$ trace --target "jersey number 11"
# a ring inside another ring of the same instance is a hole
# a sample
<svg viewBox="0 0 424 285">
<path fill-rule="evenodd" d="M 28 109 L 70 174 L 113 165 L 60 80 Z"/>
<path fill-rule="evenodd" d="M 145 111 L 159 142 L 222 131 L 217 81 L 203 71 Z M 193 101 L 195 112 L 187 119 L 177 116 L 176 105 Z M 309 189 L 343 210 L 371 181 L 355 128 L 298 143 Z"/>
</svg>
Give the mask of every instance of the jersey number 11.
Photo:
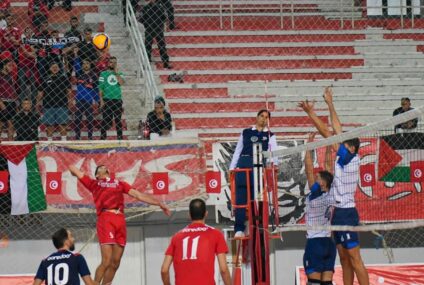
<svg viewBox="0 0 424 285">
<path fill-rule="evenodd" d="M 197 236 L 192 239 L 191 246 L 191 254 L 189 258 L 188 255 L 188 249 L 190 237 L 187 237 L 182 240 L 183 244 L 183 253 L 182 260 L 188 260 L 188 259 L 192 260 L 196 260 L 197 258 L 197 250 L 200 237 L 201 236 Z"/>
</svg>

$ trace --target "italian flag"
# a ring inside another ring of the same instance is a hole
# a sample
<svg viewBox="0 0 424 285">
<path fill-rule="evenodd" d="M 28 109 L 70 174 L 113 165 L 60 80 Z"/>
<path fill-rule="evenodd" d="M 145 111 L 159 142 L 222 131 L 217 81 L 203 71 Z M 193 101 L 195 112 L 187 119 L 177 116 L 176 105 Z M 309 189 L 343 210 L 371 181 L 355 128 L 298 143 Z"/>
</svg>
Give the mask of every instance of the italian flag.
<svg viewBox="0 0 424 285">
<path fill-rule="evenodd" d="M 424 181 L 424 133 L 400 133 L 381 137 L 379 145 L 378 176 L 380 181 L 391 182 L 420 182 Z"/>
<path fill-rule="evenodd" d="M 41 178 L 34 144 L 26 144 L 22 145 L 0 145 L 0 207 L 0 213 L 4 214 L 19 215 L 45 210 L 47 208 L 45 196 L 42 186 Z"/>
</svg>

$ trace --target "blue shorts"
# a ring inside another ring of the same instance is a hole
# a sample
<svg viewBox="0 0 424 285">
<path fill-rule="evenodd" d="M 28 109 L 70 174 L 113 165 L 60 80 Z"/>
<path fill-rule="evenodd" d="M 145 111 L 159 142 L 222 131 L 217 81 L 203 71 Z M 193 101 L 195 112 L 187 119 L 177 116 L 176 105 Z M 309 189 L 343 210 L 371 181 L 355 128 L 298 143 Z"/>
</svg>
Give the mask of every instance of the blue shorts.
<svg viewBox="0 0 424 285">
<path fill-rule="evenodd" d="M 303 258 L 303 264 L 305 269 L 305 273 L 308 275 L 315 272 L 320 273 L 328 271 L 334 272 L 335 261 L 336 257 L 336 247 L 334 241 L 329 237 L 324 237 L 320 238 L 315 238 L 307 239 L 307 241 Z"/>
<path fill-rule="evenodd" d="M 359 226 L 359 216 L 356 208 L 338 208 L 334 208 L 331 224 L 333 225 L 350 226 Z M 349 249 L 359 246 L 359 237 L 357 232 L 349 231 L 334 231 L 334 237 L 336 244 L 341 244 L 344 248 Z"/>
<path fill-rule="evenodd" d="M 46 108 L 44 109 L 44 113 L 42 121 L 45 125 L 49 126 L 56 125 L 63 125 L 67 124 L 69 119 L 68 110 L 66 107 L 61 107 L 59 108 Z"/>
</svg>

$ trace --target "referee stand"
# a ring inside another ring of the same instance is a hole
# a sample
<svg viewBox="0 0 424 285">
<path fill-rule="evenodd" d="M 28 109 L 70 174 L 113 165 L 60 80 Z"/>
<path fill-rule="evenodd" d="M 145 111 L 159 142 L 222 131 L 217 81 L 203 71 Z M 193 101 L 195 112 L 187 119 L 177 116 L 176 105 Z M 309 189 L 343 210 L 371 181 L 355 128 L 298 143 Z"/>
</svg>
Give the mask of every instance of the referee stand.
<svg viewBox="0 0 424 285">
<path fill-rule="evenodd" d="M 246 209 L 247 220 L 248 224 L 246 228 L 245 237 L 241 238 L 230 238 L 230 233 L 226 230 L 226 238 L 231 240 L 231 245 L 233 257 L 233 285 L 244 285 L 248 284 L 257 285 L 270 285 L 270 248 L 269 243 L 272 238 L 275 238 L 272 233 L 279 224 L 276 174 L 275 167 L 265 168 L 262 153 L 262 143 L 255 143 L 253 146 L 253 168 L 238 168 L 230 171 L 230 179 L 231 199 L 233 214 L 235 209 Z M 241 191 L 247 191 L 247 204 L 236 204 L 236 195 L 237 187 L 235 178 L 238 173 L 244 173 L 246 178 L 246 187 Z M 254 190 L 251 198 L 251 186 Z M 253 175 L 253 186 L 250 180 Z M 270 221 L 273 226 L 270 228 Z M 281 238 L 278 234 L 277 238 Z"/>
</svg>

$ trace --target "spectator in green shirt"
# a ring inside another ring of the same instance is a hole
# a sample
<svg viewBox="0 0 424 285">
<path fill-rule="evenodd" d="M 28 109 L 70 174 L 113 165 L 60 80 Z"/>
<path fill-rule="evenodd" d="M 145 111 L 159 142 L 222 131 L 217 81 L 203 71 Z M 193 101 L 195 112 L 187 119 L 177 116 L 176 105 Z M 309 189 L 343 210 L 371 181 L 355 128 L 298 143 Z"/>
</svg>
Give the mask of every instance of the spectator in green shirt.
<svg viewBox="0 0 424 285">
<path fill-rule="evenodd" d="M 100 106 L 103 118 L 101 126 L 101 139 L 106 141 L 107 135 L 107 131 L 112 125 L 113 119 L 115 122 L 118 141 L 123 139 L 122 123 L 121 119 L 123 111 L 122 94 L 121 86 L 125 83 L 122 72 L 118 71 L 117 64 L 117 57 L 110 57 L 109 61 L 108 70 L 101 72 L 99 79 L 99 84 Z"/>
</svg>

